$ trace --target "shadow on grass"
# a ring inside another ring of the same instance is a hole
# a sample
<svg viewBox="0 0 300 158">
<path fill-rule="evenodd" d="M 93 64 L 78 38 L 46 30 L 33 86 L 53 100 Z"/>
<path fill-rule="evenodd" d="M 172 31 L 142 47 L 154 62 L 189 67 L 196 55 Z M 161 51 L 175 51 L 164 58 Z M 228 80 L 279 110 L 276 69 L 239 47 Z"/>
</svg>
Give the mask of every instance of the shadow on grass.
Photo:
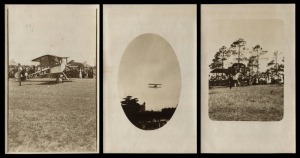
<svg viewBox="0 0 300 158">
<path fill-rule="evenodd" d="M 74 82 L 72 81 L 68 80 L 70 81 L 67 80 L 65 81 L 61 82 L 63 83 L 58 83 L 55 81 L 46 81 L 42 83 L 36 85 L 50 85 L 61 84 L 70 82 Z"/>
<path fill-rule="evenodd" d="M 31 86 L 33 84 L 21 84 L 21 86 Z M 18 84 L 18 86 L 19 86 L 19 85 Z"/>
<path fill-rule="evenodd" d="M 44 82 L 36 85 L 51 85 L 60 84 L 55 81 L 46 81 Z"/>
<path fill-rule="evenodd" d="M 73 82 L 75 80 L 71 79 L 69 80 L 65 80 L 62 82 Z"/>
<path fill-rule="evenodd" d="M 24 82 L 48 82 L 57 81 L 55 80 L 48 79 L 48 80 L 39 79 L 28 79 L 30 80 L 21 81 Z"/>
</svg>

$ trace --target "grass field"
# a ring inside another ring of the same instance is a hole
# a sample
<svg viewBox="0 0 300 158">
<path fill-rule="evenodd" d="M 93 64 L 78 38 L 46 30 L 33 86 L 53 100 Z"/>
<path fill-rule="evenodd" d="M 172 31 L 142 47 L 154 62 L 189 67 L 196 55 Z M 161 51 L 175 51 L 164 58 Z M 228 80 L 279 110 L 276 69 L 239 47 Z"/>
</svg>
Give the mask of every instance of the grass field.
<svg viewBox="0 0 300 158">
<path fill-rule="evenodd" d="M 258 86 L 235 87 L 231 89 L 228 87 L 214 87 L 209 90 L 209 116 L 211 120 L 226 121 L 278 121 L 283 118 L 284 100 L 284 89 L 283 85 L 256 85 Z"/>
<path fill-rule="evenodd" d="M 56 84 L 55 79 L 45 79 L 49 82 L 40 82 L 46 80 L 44 79 L 39 79 L 26 82 L 22 82 L 22 86 L 18 86 L 18 82 L 9 78 L 8 128 L 8 151 L 11 152 L 96 152 L 97 126 L 96 79 L 76 79 L 72 82 L 67 82 Z"/>
</svg>

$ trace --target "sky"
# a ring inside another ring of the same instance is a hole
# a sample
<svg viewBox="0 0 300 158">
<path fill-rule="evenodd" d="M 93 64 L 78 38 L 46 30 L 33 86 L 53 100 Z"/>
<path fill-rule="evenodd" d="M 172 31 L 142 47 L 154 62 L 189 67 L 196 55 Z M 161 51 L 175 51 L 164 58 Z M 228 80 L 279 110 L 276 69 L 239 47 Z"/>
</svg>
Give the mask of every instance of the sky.
<svg viewBox="0 0 300 158">
<path fill-rule="evenodd" d="M 176 107 L 178 103 L 180 94 L 181 86 L 181 76 L 179 64 L 178 60 L 175 53 L 173 49 L 168 42 L 161 37 L 157 35 L 153 34 L 144 34 L 137 37 L 129 44 L 124 53 L 122 57 L 119 69 L 118 81 L 119 93 L 120 99 L 128 96 L 132 96 L 139 99 L 139 103 L 146 102 L 146 110 L 151 110 L 158 111 L 166 107 Z M 162 84 L 161 88 L 148 88 L 148 83 Z"/>
<path fill-rule="evenodd" d="M 240 38 L 245 39 L 246 43 L 245 47 L 251 50 L 255 45 L 259 44 L 264 50 L 268 51 L 265 55 L 261 55 L 259 62 L 260 66 L 259 71 L 264 71 L 268 68 L 267 63 L 274 59 L 274 52 L 277 51 L 279 52 L 278 60 L 281 64 L 284 54 L 283 49 L 284 51 L 284 26 L 282 21 L 278 19 L 228 19 L 222 18 L 224 19 L 215 19 L 210 21 L 209 26 L 209 30 L 211 30 L 208 37 L 207 35 L 204 40 L 208 40 L 209 46 L 209 63 L 213 59 L 216 52 L 223 46 L 229 48 L 232 43 Z M 233 60 L 231 58 L 224 63 L 224 67 L 227 68 Z M 247 61 L 241 63 L 247 64 Z M 248 53 L 248 58 L 250 55 Z"/>
<path fill-rule="evenodd" d="M 8 5 L 7 7 L 9 11 L 8 17 L 9 33 L 9 60 L 13 60 L 22 65 L 33 64 L 38 64 L 35 62 L 31 62 L 31 60 L 38 57 L 46 54 L 69 57 L 68 61 L 73 60 L 80 62 L 86 62 L 90 65 L 95 65 L 96 57 L 96 9 L 99 5 Z M 98 14 L 99 16 L 99 9 Z"/>
</svg>

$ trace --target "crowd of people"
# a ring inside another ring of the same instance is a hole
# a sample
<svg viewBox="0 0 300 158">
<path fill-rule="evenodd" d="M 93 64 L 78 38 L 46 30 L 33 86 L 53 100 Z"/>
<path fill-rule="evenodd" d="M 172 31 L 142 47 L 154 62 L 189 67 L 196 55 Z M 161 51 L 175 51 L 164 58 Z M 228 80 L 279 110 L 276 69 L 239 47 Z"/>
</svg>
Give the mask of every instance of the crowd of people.
<svg viewBox="0 0 300 158">
<path fill-rule="evenodd" d="M 228 85 L 230 88 L 236 86 L 233 84 L 242 85 L 258 85 L 277 84 L 283 84 L 284 82 L 284 75 L 281 73 L 269 73 L 271 74 L 263 73 L 259 73 L 261 74 L 249 75 L 241 75 L 243 74 L 231 75 L 232 74 L 224 75 L 226 74 L 221 75 L 209 76 L 209 85 L 210 87 L 215 86 L 221 86 Z"/>
<path fill-rule="evenodd" d="M 30 75 L 41 71 L 43 68 L 39 66 L 37 66 L 31 65 L 33 66 L 22 65 L 18 64 L 18 66 L 9 66 L 9 70 L 8 75 L 9 78 L 18 78 L 18 75 L 20 75 L 21 81 L 23 81 L 29 78 Z M 96 67 L 68 67 L 68 65 L 64 71 L 64 72 L 68 77 L 73 78 L 94 78 L 96 74 Z"/>
</svg>

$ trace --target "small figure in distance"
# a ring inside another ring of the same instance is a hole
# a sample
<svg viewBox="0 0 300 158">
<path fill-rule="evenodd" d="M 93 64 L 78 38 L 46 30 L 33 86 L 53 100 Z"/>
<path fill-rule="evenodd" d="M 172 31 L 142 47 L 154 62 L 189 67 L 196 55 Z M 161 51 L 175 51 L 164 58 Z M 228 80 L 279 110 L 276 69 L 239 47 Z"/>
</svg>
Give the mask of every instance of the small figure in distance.
<svg viewBox="0 0 300 158">
<path fill-rule="evenodd" d="M 229 74 L 229 80 L 228 78 L 229 82 L 229 86 L 231 90 L 233 83 L 233 78 L 231 74 Z"/>
<path fill-rule="evenodd" d="M 18 78 L 19 86 L 21 86 L 21 78 L 22 66 L 21 67 L 20 63 L 18 63 L 18 73 L 17 71 L 18 75 Z"/>
</svg>

